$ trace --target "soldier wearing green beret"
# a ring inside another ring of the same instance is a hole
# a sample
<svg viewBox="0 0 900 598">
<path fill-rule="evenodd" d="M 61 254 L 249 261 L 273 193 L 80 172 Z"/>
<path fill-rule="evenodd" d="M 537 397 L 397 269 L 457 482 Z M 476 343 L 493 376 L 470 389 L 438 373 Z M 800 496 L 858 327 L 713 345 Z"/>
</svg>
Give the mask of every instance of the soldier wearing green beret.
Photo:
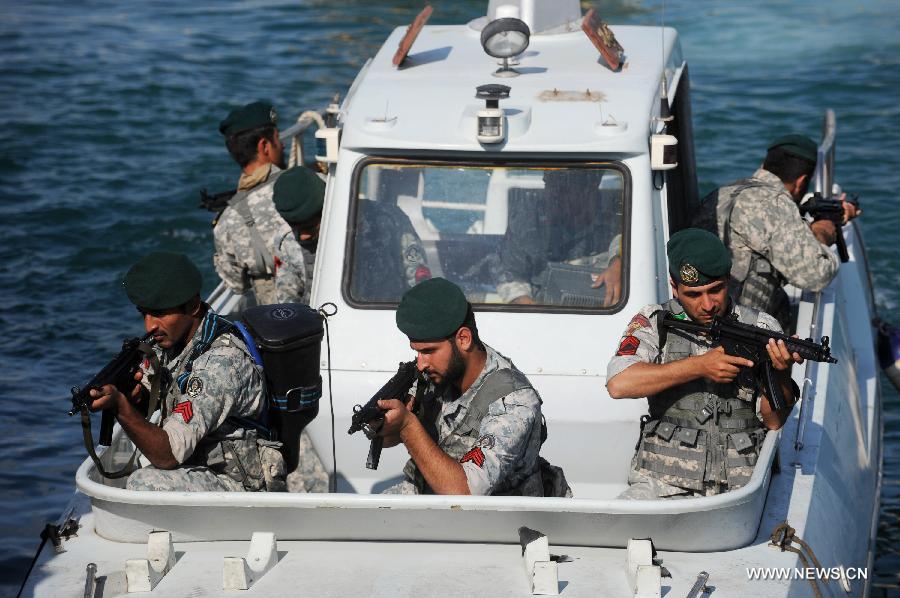
<svg viewBox="0 0 900 598">
<path fill-rule="evenodd" d="M 278 213 L 290 226 L 290 231 L 278 234 L 275 243 L 275 298 L 278 303 L 293 302 L 309 304 L 316 252 L 325 193 L 325 184 L 317 174 L 303 166 L 297 166 L 284 172 L 274 185 L 273 200 Z"/>
<path fill-rule="evenodd" d="M 715 190 L 703 199 L 693 225 L 717 233 L 731 251 L 733 262 L 731 274 L 731 294 L 739 303 L 774 315 L 785 329 L 790 329 L 788 297 L 782 288 L 787 282 L 801 289 L 818 291 L 826 287 L 836 273 L 840 263 L 836 255 L 827 248 L 835 242 L 836 231 L 832 222 L 823 220 L 809 224 L 801 217 L 797 205 L 806 193 L 817 160 L 817 146 L 810 138 L 800 135 L 787 135 L 770 143 L 764 164 L 748 179 L 743 179 Z M 856 207 L 845 201 L 845 221 L 857 215 Z"/>
<path fill-rule="evenodd" d="M 411 348 L 417 352 L 417 367 L 430 380 L 417 406 L 412 398 L 408 406 L 397 400 L 380 401 L 379 406 L 386 410 L 384 423 L 379 433 L 385 440 L 384 447 L 404 443 L 411 457 L 404 471 L 405 480 L 385 493 L 483 495 L 499 494 L 534 496 L 572 496 L 561 470 L 551 466 L 538 455 L 545 435 L 539 395 L 524 375 L 505 357 L 480 340 L 471 306 L 459 287 L 441 277 L 422 282 L 405 293 L 396 312 L 397 327 L 409 338 Z"/>
<path fill-rule="evenodd" d="M 667 245 L 672 301 L 646 306 L 632 318 L 607 369 L 607 390 L 613 399 L 647 397 L 650 414 L 642 419 L 639 443 L 629 475 L 629 487 L 620 497 L 641 499 L 712 495 L 741 487 L 749 481 L 767 430 L 780 429 L 791 410 L 773 411 L 760 388 L 739 386 L 736 379 L 740 367 L 753 365 L 748 359 L 729 355 L 705 337 L 671 329 L 661 337 L 658 320 L 667 313 L 707 326 L 715 316 L 734 314 L 740 322 L 779 332 L 781 327 L 771 315 L 731 302 L 727 291 L 732 263 L 728 250 L 715 234 L 698 229 L 686 229 L 673 234 Z M 792 407 L 798 393 L 790 378 L 791 365 L 803 362 L 798 354 L 790 354 L 782 341 L 770 340 L 766 350 L 780 378 L 782 391 Z"/>
<path fill-rule="evenodd" d="M 235 293 L 244 293 L 252 288 L 258 304 L 275 303 L 274 267 L 274 240 L 289 231 L 289 226 L 278 214 L 272 200 L 273 186 L 284 169 L 284 148 L 279 136 L 275 109 L 267 102 L 257 101 L 234 110 L 220 123 L 219 130 L 225 136 L 227 148 L 242 170 L 237 191 L 214 224 L 214 267 L 224 283 Z"/>
<path fill-rule="evenodd" d="M 125 432 L 149 463 L 129 476 L 126 488 L 133 490 L 200 491 L 284 490 L 285 471 L 279 444 L 259 438 L 256 428 L 244 422 L 260 419 L 266 406 L 264 381 L 240 335 L 229 322 L 215 313 L 200 298 L 202 278 L 196 266 L 184 255 L 170 252 L 154 252 L 139 260 L 126 274 L 123 284 L 128 297 L 142 315 L 146 331 L 152 336 L 161 371 L 155 371 L 146 360 L 136 376 L 136 386 L 128 398 L 111 385 L 91 392 L 94 410 L 112 409 Z M 147 399 L 151 379 L 160 381 L 160 400 L 164 417 L 159 426 L 148 423 L 133 405 Z"/>
</svg>

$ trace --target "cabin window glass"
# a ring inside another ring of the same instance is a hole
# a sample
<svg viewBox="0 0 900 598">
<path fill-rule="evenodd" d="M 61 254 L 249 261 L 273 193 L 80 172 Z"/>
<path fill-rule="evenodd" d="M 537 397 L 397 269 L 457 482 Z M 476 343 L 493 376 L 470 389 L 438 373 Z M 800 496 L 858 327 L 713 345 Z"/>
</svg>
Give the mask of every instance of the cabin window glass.
<svg viewBox="0 0 900 598">
<path fill-rule="evenodd" d="M 349 228 L 347 276 L 345 282 L 346 297 L 354 304 L 396 304 L 407 289 L 427 278 L 441 276 L 459 285 L 472 303 L 492 308 L 613 311 L 624 302 L 627 255 L 623 242 L 628 188 L 627 170 L 614 162 L 589 165 L 470 165 L 370 161 L 357 168 L 355 182 L 356 199 Z"/>
</svg>

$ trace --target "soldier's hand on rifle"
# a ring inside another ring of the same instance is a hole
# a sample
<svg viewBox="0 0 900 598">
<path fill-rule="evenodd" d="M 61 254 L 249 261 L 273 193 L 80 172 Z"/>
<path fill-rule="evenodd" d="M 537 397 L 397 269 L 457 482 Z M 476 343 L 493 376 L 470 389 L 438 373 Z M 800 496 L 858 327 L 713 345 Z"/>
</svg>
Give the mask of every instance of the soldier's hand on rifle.
<svg viewBox="0 0 900 598">
<path fill-rule="evenodd" d="M 810 224 L 811 229 L 814 235 L 819 242 L 824 245 L 829 246 L 835 243 L 837 230 L 833 222 L 825 219 L 815 221 Z"/>
<path fill-rule="evenodd" d="M 741 367 L 753 367 L 754 363 L 750 360 L 740 357 L 726 354 L 724 348 L 720 346 L 710 350 L 706 353 L 695 358 L 700 366 L 703 377 L 717 383 L 729 383 L 733 381 L 739 372 Z"/>
<path fill-rule="evenodd" d="M 844 211 L 843 224 L 847 223 L 854 218 L 859 217 L 862 213 L 862 209 L 857 205 L 846 200 L 847 196 L 847 192 L 843 192 L 840 197 Z"/>
<path fill-rule="evenodd" d="M 617 256 L 610 261 L 609 266 L 601 273 L 591 275 L 592 283 L 591 288 L 598 288 L 605 283 L 605 288 L 604 305 L 612 305 L 618 302 L 621 295 L 622 266 L 620 257 Z"/>
<path fill-rule="evenodd" d="M 766 347 L 770 359 L 773 365 L 774 369 L 781 371 L 789 371 L 791 367 L 794 363 L 801 364 L 805 361 L 796 351 L 792 354 L 789 352 L 783 340 L 776 341 L 770 338 Z M 793 338 L 797 338 L 797 335 L 793 335 Z"/>
<path fill-rule="evenodd" d="M 99 389 L 91 389 L 90 394 L 91 398 L 94 399 L 90 407 L 93 412 L 109 409 L 118 409 L 121 400 L 125 400 L 125 396 L 117 389 L 115 385 L 110 384 L 104 386 Z M 140 401 L 143 390 L 143 386 L 140 383 L 143 377 L 142 372 L 138 371 L 134 377 L 136 384 L 131 393 L 131 402 L 136 403 Z"/>
<path fill-rule="evenodd" d="M 401 401 L 396 399 L 378 401 L 378 406 L 386 411 L 384 415 L 384 421 L 377 435 L 387 438 L 399 437 L 401 432 L 412 420 L 416 420 L 415 416 L 411 414 L 412 406 L 414 399 L 405 404 Z"/>
</svg>

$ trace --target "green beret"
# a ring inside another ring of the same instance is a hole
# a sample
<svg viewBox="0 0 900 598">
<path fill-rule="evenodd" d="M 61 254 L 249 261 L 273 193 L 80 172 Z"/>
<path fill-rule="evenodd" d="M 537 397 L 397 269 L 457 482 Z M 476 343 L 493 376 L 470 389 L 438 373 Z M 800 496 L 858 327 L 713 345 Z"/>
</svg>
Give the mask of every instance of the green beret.
<svg viewBox="0 0 900 598">
<path fill-rule="evenodd" d="M 803 135 L 793 134 L 778 138 L 771 143 L 767 149 L 770 151 L 776 148 L 780 148 L 785 152 L 793 156 L 801 158 L 814 163 L 817 161 L 817 145 L 812 139 Z"/>
<path fill-rule="evenodd" d="M 165 251 L 159 251 L 148 254 L 131 267 L 124 278 L 123 283 L 129 300 L 138 307 L 156 310 L 167 309 L 183 304 L 200 293 L 202 282 L 202 275 L 192 261 L 183 254 Z"/>
<path fill-rule="evenodd" d="M 239 108 L 232 110 L 224 120 L 220 122 L 219 129 L 220 133 L 227 137 L 255 128 L 269 125 L 273 126 L 277 126 L 277 115 L 273 106 L 267 102 L 261 101 L 257 101 Z"/>
<path fill-rule="evenodd" d="M 325 190 L 325 184 L 317 174 L 304 166 L 297 166 L 282 173 L 276 181 L 273 190 L 273 200 L 277 210 L 284 220 L 290 223 L 302 223 L 321 213 L 323 205 Z"/>
<path fill-rule="evenodd" d="M 421 342 L 443 340 L 458 330 L 465 320 L 470 306 L 463 292 L 458 286 L 443 278 L 432 278 L 418 284 L 403 295 L 396 313 L 396 322 L 399 329 L 413 342 Z"/>
<path fill-rule="evenodd" d="M 667 244 L 667 253 L 669 261 L 669 272 L 675 282 L 694 287 L 708 284 L 720 277 L 729 275 L 732 264 L 730 252 L 716 235 L 705 230 L 692 228 L 679 231 L 672 235 Z"/>
</svg>

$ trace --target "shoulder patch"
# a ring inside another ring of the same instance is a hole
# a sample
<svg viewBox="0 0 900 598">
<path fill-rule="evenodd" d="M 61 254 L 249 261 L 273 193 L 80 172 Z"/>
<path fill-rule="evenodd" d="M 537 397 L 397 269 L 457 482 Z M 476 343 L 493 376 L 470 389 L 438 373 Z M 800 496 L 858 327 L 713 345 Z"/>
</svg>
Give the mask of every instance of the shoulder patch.
<svg viewBox="0 0 900 598">
<path fill-rule="evenodd" d="M 195 376 L 192 376 L 188 381 L 186 385 L 186 393 L 193 398 L 198 397 L 203 390 L 203 380 Z"/>
<path fill-rule="evenodd" d="M 616 354 L 618 356 L 630 356 L 635 355 L 640 344 L 640 340 L 633 336 L 629 335 L 624 337 L 620 343 L 619 347 Z"/>
<path fill-rule="evenodd" d="M 482 469 L 485 458 L 484 454 L 480 446 L 476 446 L 462 456 L 459 461 L 461 463 L 472 462 L 480 468 Z"/>
<path fill-rule="evenodd" d="M 628 335 L 632 334 L 636 331 L 642 328 L 651 328 L 651 324 L 648 318 L 642 314 L 639 313 L 633 317 L 628 326 Z"/>
<path fill-rule="evenodd" d="M 177 404 L 173 409 L 172 413 L 181 415 L 185 423 L 189 423 L 193 416 L 192 405 L 190 401 L 184 401 Z"/>
<path fill-rule="evenodd" d="M 481 437 L 476 443 L 477 446 L 487 450 L 492 449 L 495 445 L 495 439 L 493 435 L 488 434 Z"/>
</svg>

